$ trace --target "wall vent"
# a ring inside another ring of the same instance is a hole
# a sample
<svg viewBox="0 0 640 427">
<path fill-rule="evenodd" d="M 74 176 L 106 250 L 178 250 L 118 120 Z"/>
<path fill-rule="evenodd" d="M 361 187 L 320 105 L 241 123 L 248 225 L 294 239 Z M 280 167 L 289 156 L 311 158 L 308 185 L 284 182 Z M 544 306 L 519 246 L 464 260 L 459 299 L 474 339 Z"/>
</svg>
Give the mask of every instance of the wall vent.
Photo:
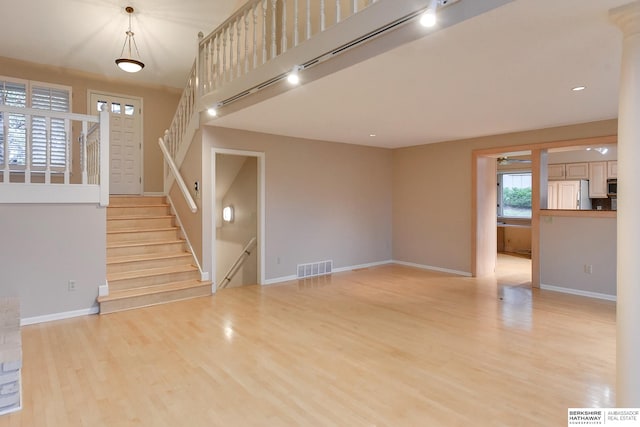
<svg viewBox="0 0 640 427">
<path fill-rule="evenodd" d="M 332 260 L 325 261 L 305 264 L 299 264 L 297 267 L 297 278 L 304 278 L 325 275 L 332 273 Z"/>
</svg>

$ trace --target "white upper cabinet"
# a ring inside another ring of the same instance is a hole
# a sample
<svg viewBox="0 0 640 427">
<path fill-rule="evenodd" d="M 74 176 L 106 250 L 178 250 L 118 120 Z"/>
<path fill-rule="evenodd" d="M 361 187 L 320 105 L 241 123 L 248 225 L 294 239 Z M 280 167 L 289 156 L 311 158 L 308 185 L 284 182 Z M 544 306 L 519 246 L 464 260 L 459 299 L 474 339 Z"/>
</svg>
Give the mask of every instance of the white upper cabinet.
<svg viewBox="0 0 640 427">
<path fill-rule="evenodd" d="M 607 198 L 607 192 L 608 188 L 607 183 L 607 164 L 606 160 L 601 162 L 589 162 L 589 198 Z"/>
<path fill-rule="evenodd" d="M 574 179 L 589 179 L 589 162 L 583 162 L 581 163 L 569 163 L 565 164 L 565 179 L 571 180 Z"/>
</svg>

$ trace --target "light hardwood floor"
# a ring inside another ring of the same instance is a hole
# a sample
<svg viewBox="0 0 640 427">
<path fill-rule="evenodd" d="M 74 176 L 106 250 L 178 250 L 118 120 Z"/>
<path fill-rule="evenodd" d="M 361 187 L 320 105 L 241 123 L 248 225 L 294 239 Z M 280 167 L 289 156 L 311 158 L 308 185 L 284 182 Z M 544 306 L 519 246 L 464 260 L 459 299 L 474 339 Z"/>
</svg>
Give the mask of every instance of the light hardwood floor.
<svg viewBox="0 0 640 427">
<path fill-rule="evenodd" d="M 397 266 L 385 266 L 269 287 L 250 286 L 223 290 L 214 296 L 101 316 L 93 316 L 24 327 L 23 411 L 0 418 L 0 426 L 436 426 L 566 426 L 567 407 L 615 406 L 615 303 L 544 291 L 498 285 L 495 278 L 471 279 Z"/>
</svg>

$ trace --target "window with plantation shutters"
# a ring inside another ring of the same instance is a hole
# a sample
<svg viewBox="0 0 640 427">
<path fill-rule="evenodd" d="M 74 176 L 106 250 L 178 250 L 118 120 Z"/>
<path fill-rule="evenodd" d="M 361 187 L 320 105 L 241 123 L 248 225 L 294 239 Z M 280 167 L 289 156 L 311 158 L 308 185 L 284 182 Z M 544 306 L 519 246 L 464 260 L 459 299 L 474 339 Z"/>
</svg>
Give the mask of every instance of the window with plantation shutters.
<svg viewBox="0 0 640 427">
<path fill-rule="evenodd" d="M 26 120 L 24 115 L 11 113 L 6 113 L 0 112 L 0 164 L 5 164 L 5 156 L 8 156 L 9 164 L 24 164 L 26 141 Z M 23 108 L 27 106 L 27 90 L 28 82 L 2 78 L 0 76 L 0 105 L 4 105 Z M 7 151 L 5 144 L 9 147 Z"/>
<path fill-rule="evenodd" d="M 50 141 L 50 160 L 49 164 L 53 169 L 65 167 L 67 152 L 67 142 L 70 137 L 71 130 L 63 119 L 33 115 L 29 122 L 25 115 L 17 113 L 0 113 L 0 165 L 5 163 L 5 156 L 8 156 L 8 162 L 12 167 L 19 168 L 26 165 L 27 147 L 27 129 L 31 137 L 31 165 L 36 169 L 41 169 L 45 167 L 47 162 L 47 141 Z M 0 104 L 16 107 L 29 108 L 66 113 L 70 112 L 71 88 L 57 85 L 0 77 Z M 5 142 L 9 147 L 5 151 Z"/>
<path fill-rule="evenodd" d="M 65 167 L 67 139 L 70 134 L 70 130 L 63 119 L 39 117 L 33 116 L 31 125 L 32 139 L 32 164 L 35 166 L 42 166 L 46 165 L 46 142 L 48 137 L 51 145 L 50 160 L 51 167 Z M 70 112 L 69 90 L 56 89 L 33 84 L 31 88 L 31 108 L 47 110 L 59 112 Z M 50 122 L 49 127 L 47 122 Z"/>
</svg>

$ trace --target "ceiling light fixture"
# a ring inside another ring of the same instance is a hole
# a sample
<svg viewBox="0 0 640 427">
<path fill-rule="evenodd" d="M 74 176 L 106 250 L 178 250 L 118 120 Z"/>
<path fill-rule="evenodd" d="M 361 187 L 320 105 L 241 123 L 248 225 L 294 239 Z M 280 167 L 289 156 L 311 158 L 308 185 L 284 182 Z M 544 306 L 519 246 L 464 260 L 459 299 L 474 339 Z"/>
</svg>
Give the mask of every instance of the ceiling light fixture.
<svg viewBox="0 0 640 427">
<path fill-rule="evenodd" d="M 133 73 L 140 71 L 144 68 L 144 64 L 139 59 L 135 59 L 133 55 L 132 44 L 137 58 L 141 58 L 135 41 L 134 34 L 131 29 L 131 17 L 134 11 L 134 7 L 128 6 L 124 9 L 129 16 L 129 25 L 128 29 L 125 33 L 126 35 L 120 58 L 116 59 L 115 61 L 119 68 L 126 72 Z M 129 55 L 125 57 L 125 49 Z"/>
<path fill-rule="evenodd" d="M 572 91 L 577 92 L 582 91 L 586 89 L 586 86 L 577 86 L 572 88 Z"/>
<path fill-rule="evenodd" d="M 214 106 L 207 109 L 208 114 L 212 117 L 217 117 L 219 108 L 222 107 L 223 104 L 221 102 L 214 105 Z"/>
<path fill-rule="evenodd" d="M 428 28 L 433 27 L 437 24 L 437 18 L 436 13 L 438 2 L 438 0 L 431 0 L 428 7 L 425 12 L 421 15 L 420 20 L 421 25 Z"/>
<path fill-rule="evenodd" d="M 287 81 L 292 85 L 298 85 L 300 82 L 299 72 L 300 68 L 299 66 L 294 66 L 293 70 L 289 73 L 287 77 Z"/>
</svg>

